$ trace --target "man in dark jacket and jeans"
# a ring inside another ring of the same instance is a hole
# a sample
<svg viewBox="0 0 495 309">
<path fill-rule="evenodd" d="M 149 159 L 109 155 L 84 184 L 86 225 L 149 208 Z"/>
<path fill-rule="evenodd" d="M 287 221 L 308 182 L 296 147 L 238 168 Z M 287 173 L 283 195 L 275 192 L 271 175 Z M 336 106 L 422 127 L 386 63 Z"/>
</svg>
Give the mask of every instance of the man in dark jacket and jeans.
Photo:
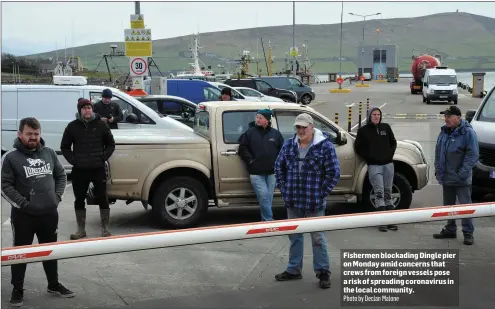
<svg viewBox="0 0 495 309">
<path fill-rule="evenodd" d="M 280 150 L 282 148 L 284 141 L 283 137 L 279 131 L 271 127 L 271 123 L 272 111 L 268 109 L 262 109 L 257 112 L 255 125 L 247 130 L 240 138 L 239 154 L 247 166 L 247 169 L 250 175 L 250 179 L 260 205 L 262 221 L 273 221 L 272 204 L 275 185 L 274 165 Z"/>
<path fill-rule="evenodd" d="M 385 211 L 394 209 L 392 198 L 392 191 L 394 176 L 394 169 L 393 158 L 397 145 L 395 137 L 390 125 L 382 122 L 382 111 L 375 107 L 370 109 L 368 117 L 367 124 L 358 130 L 355 142 L 355 150 L 358 155 L 365 160 L 368 165 L 368 176 L 375 195 L 375 207 L 379 210 Z M 391 225 L 387 226 L 380 226 L 378 230 L 385 232 L 398 229 L 396 225 Z"/>
<path fill-rule="evenodd" d="M 102 93 L 102 99 L 94 104 L 94 113 L 98 114 L 103 122 L 107 123 L 110 129 L 118 129 L 118 123 L 123 117 L 121 109 L 117 102 L 111 102 L 113 95 L 112 91 L 109 89 L 105 89 Z"/>
<path fill-rule="evenodd" d="M 105 164 L 115 150 L 115 142 L 110 129 L 106 123 L 101 120 L 98 114 L 93 113 L 93 106 L 90 100 L 84 99 L 78 101 L 76 119 L 69 123 L 64 132 L 61 143 L 61 150 L 66 160 L 73 166 L 72 171 L 72 185 L 75 198 L 74 205 L 78 229 L 76 233 L 69 236 L 74 240 L 86 237 L 85 225 L 86 215 L 85 200 L 90 183 L 92 182 L 94 186 L 94 191 L 99 204 L 102 230 L 102 237 L 111 236 L 108 230 L 110 212 L 106 189 L 106 173 Z"/>
<path fill-rule="evenodd" d="M 340 170 L 338 158 L 334 147 L 327 134 L 315 128 L 313 118 L 308 114 L 304 113 L 297 116 L 295 120 L 296 135 L 292 138 L 286 140 L 275 163 L 275 170 L 277 186 L 282 194 L 287 212 L 288 219 L 315 217 L 325 216 L 326 198 L 333 190 L 340 178 Z M 331 287 L 330 276 L 330 260 L 328 253 L 325 232 L 311 232 L 313 255 L 313 268 L 319 281 L 320 288 L 327 288 Z M 275 276 L 277 281 L 284 281 L 302 278 L 302 272 L 304 253 L 304 234 L 293 234 L 288 236 L 291 243 L 289 255 L 289 262 L 285 271 Z"/>
<path fill-rule="evenodd" d="M 472 170 L 474 166 L 479 159 L 479 148 L 477 136 L 474 130 L 468 122 L 461 118 L 461 110 L 456 106 L 451 106 L 446 110 L 440 113 L 445 115 L 445 121 L 446 125 L 442 127 L 438 137 L 435 152 L 435 175 L 437 180 L 443 189 L 443 204 L 446 206 L 456 204 L 456 197 L 460 204 L 468 204 L 472 203 L 471 196 L 472 174 Z M 472 245 L 474 242 L 474 227 L 472 218 L 462 219 L 462 231 L 464 235 L 464 245 Z M 440 233 L 432 235 L 437 239 L 457 238 L 457 226 L 455 220 L 448 220 L 446 225 Z"/>
<path fill-rule="evenodd" d="M 18 137 L 14 142 L 14 148 L 2 156 L 2 182 L 1 187 L 2 195 L 11 205 L 11 221 L 13 236 L 13 246 L 20 246 L 31 245 L 36 234 L 39 244 L 57 242 L 58 217 L 58 206 L 62 199 L 66 186 L 67 179 L 66 174 L 53 149 L 45 147 L 45 143 L 40 135 L 40 124 L 36 118 L 25 118 L 20 121 Z M 74 293 L 58 282 L 58 269 L 57 260 L 51 260 L 42 262 L 48 283 L 47 292 L 65 297 L 74 297 Z M 10 302 L 12 306 L 22 306 L 24 293 L 24 281 L 27 264 L 14 264 L 11 268 L 13 290 Z"/>
</svg>

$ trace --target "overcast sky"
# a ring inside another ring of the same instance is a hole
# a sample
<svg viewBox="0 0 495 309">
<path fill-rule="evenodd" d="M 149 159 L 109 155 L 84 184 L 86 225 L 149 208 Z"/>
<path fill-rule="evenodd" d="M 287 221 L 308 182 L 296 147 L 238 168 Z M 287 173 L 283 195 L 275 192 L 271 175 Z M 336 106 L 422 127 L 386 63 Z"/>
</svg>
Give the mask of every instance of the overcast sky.
<svg viewBox="0 0 495 309">
<path fill-rule="evenodd" d="M 2 2 L 2 52 L 9 52 L 21 55 L 49 51 L 63 48 L 66 41 L 67 47 L 114 41 L 123 41 L 125 28 L 130 28 L 129 19 L 135 8 L 134 2 Z M 151 28 L 153 40 L 186 35 L 190 35 L 195 32 L 208 32 L 267 26 L 292 24 L 292 2 L 141 2 L 141 12 L 144 16 L 146 27 Z M 362 21 L 362 18 L 349 15 L 349 12 L 364 15 L 380 12 L 380 16 L 371 18 L 390 18 L 422 16 L 436 13 L 461 11 L 495 18 L 495 2 L 366 2 L 345 2 L 344 7 L 344 22 Z M 296 2 L 296 24 L 325 24 L 340 23 L 341 2 Z"/>
</svg>

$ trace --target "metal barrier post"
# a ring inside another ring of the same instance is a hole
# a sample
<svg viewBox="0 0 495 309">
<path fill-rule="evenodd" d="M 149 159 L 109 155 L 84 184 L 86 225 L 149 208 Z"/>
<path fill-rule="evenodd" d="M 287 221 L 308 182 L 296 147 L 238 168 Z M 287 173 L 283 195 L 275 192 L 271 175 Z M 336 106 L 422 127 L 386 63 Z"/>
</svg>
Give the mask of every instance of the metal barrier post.
<svg viewBox="0 0 495 309">
<path fill-rule="evenodd" d="M 348 132 L 351 132 L 351 128 L 352 116 L 352 105 L 348 107 Z"/>
<path fill-rule="evenodd" d="M 57 260 L 100 255 L 189 245 L 266 237 L 271 237 L 291 234 L 350 229 L 395 224 L 405 224 L 453 219 L 488 217 L 495 216 L 495 203 L 489 203 L 467 204 L 461 205 L 418 208 L 402 210 L 393 210 L 382 212 L 360 213 L 309 218 L 270 221 L 224 226 L 218 226 L 188 229 L 184 230 L 175 230 L 95 238 L 14 247 L 2 248 L 1 257 L 1 266 L 30 263 L 52 260 Z"/>
<path fill-rule="evenodd" d="M 339 114 L 337 113 L 335 113 L 335 124 L 338 125 L 339 121 Z"/>
<path fill-rule="evenodd" d="M 361 128 L 362 116 L 362 102 L 359 102 L 359 119 L 358 117 L 359 121 L 358 128 Z"/>
<path fill-rule="evenodd" d="M 368 115 L 370 107 L 370 101 L 368 97 L 367 100 L 367 104 L 366 115 Z"/>
</svg>

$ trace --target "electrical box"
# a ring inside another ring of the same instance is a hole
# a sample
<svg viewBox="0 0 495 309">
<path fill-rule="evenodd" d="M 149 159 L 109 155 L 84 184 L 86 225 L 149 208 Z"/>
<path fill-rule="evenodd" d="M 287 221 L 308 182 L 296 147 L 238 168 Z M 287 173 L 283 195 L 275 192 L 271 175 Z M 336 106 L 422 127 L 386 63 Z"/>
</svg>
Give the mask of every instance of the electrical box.
<svg viewBox="0 0 495 309">
<path fill-rule="evenodd" d="M 473 77 L 472 97 L 482 98 L 483 97 L 484 87 L 484 76 L 487 74 L 485 73 L 472 73 Z"/>
<path fill-rule="evenodd" d="M 150 88 L 150 92 L 149 90 L 148 94 L 153 95 L 167 95 L 167 79 L 166 77 L 158 76 L 153 76 L 152 78 L 151 76 Z"/>
</svg>

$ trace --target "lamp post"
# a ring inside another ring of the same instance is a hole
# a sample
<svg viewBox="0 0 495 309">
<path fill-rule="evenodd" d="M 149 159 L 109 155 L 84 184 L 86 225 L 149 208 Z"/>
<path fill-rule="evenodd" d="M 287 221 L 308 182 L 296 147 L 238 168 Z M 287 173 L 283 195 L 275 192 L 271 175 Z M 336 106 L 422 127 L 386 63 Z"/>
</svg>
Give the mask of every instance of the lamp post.
<svg viewBox="0 0 495 309">
<path fill-rule="evenodd" d="M 340 34 L 340 52 L 339 63 L 340 61 L 339 70 L 339 76 L 341 79 L 342 71 L 342 47 L 343 29 L 343 9 L 344 3 L 342 0 L 341 17 L 341 22 L 340 27 L 341 25 Z M 339 84 L 339 89 L 343 89 L 341 87 L 341 84 Z"/>
<path fill-rule="evenodd" d="M 292 42 L 294 50 L 296 46 L 295 43 L 295 1 L 293 1 L 293 16 L 292 35 Z M 297 62 L 295 54 L 293 57 L 293 74 L 296 79 L 297 77 L 297 68 L 296 64 Z"/>
<path fill-rule="evenodd" d="M 381 15 L 381 13 L 377 13 L 365 15 L 361 15 L 352 13 L 348 13 L 351 15 L 361 17 L 363 18 L 363 22 L 362 41 L 362 45 L 361 60 L 362 70 L 361 75 L 365 76 L 364 75 L 364 51 L 365 33 L 365 26 L 366 18 L 369 17 L 374 16 Z"/>
</svg>

